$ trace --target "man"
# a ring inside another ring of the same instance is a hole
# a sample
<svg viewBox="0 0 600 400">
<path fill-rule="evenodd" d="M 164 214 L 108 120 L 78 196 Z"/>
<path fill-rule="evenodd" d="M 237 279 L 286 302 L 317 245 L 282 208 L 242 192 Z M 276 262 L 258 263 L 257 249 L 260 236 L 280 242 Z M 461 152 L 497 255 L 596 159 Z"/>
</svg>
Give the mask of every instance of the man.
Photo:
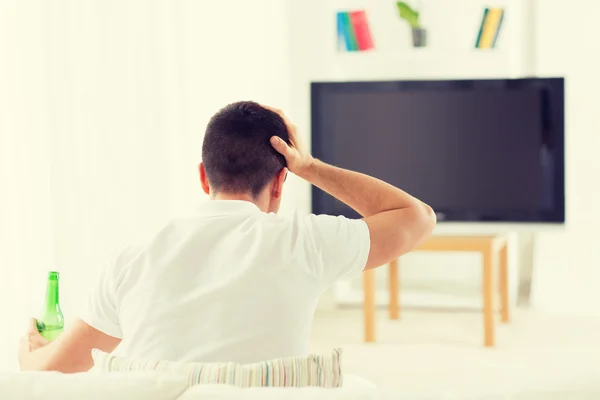
<svg viewBox="0 0 600 400">
<path fill-rule="evenodd" d="M 182 361 L 247 363 L 276 358 L 307 355 L 311 323 L 318 299 L 336 280 L 350 273 L 378 267 L 414 249 L 429 236 L 435 224 L 435 216 L 430 207 L 399 189 L 372 177 L 335 167 L 313 158 L 298 137 L 296 129 L 280 111 L 251 102 L 238 102 L 223 108 L 211 120 L 206 129 L 199 172 L 202 188 L 211 198 L 189 217 L 172 221 L 141 245 L 122 252 L 103 273 L 87 312 L 56 340 L 50 344 L 38 334 L 34 324 L 22 343 L 19 356 L 22 370 L 86 371 L 92 367 L 91 350 L 96 347 L 108 353 L 115 350 L 124 357 Z M 358 220 L 327 216 L 298 216 L 289 219 L 276 216 L 288 170 L 350 206 L 365 218 Z"/>
</svg>

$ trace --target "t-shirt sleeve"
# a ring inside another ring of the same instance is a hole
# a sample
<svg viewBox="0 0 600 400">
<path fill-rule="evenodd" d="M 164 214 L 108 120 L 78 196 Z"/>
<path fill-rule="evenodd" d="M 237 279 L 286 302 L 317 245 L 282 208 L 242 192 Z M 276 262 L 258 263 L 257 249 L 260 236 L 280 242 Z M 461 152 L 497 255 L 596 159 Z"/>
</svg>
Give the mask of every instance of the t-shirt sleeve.
<svg viewBox="0 0 600 400">
<path fill-rule="evenodd" d="M 322 277 L 324 286 L 328 287 L 338 280 L 350 274 L 362 272 L 366 265 L 370 248 L 370 234 L 367 224 L 362 220 L 354 220 L 343 217 L 338 217 L 323 215 L 311 215 L 307 217 L 308 238 L 311 243 L 312 257 L 310 257 Z"/>
<path fill-rule="evenodd" d="M 118 274 L 116 265 L 118 258 L 114 258 L 109 265 L 106 266 L 101 273 L 98 281 L 93 287 L 84 312 L 80 315 L 80 319 L 92 327 L 110 336 L 117 338 L 122 338 L 122 332 L 119 322 L 118 311 L 118 307 L 116 295 L 116 289 Z"/>
</svg>

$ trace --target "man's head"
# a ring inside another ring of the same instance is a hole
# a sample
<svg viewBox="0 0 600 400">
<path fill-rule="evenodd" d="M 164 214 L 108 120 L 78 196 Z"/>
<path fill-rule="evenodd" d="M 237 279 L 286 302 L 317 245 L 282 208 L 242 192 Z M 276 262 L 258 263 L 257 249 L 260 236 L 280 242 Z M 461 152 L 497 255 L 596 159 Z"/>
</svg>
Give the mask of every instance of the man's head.
<svg viewBox="0 0 600 400">
<path fill-rule="evenodd" d="M 283 119 L 277 114 L 253 102 L 237 102 L 224 107 L 212 117 L 206 129 L 202 151 L 202 163 L 200 167 L 201 180 L 204 191 L 213 197 L 246 199 L 255 202 L 263 211 L 276 212 L 279 207 L 282 186 L 287 172 L 285 158 L 274 150 L 270 143 L 270 138 L 276 135 L 289 144 L 289 135 Z"/>
</svg>

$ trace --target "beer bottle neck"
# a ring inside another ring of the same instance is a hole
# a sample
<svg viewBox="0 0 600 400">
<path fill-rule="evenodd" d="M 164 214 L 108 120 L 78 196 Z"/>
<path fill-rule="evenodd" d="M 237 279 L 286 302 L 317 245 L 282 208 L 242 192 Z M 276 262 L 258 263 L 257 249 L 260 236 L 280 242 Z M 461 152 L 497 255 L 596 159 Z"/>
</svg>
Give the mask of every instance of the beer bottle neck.
<svg viewBox="0 0 600 400">
<path fill-rule="evenodd" d="M 47 283 L 46 296 L 46 310 L 57 310 L 59 306 L 59 283 L 58 279 L 53 279 L 49 278 Z"/>
</svg>

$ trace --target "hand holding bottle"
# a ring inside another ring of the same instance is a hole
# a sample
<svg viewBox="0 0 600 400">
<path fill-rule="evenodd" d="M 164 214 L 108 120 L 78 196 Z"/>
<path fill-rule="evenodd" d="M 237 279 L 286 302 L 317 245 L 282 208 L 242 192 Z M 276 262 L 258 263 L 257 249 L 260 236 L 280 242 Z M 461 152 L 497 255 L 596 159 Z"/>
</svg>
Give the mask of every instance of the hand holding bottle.
<svg viewBox="0 0 600 400">
<path fill-rule="evenodd" d="M 51 343 L 51 341 L 43 337 L 38 330 L 38 322 L 35 318 L 30 321 L 29 327 L 25 335 L 21 338 L 20 343 L 18 355 L 19 363 L 22 364 L 22 361 L 26 355 L 38 349 L 46 346 Z"/>
</svg>

